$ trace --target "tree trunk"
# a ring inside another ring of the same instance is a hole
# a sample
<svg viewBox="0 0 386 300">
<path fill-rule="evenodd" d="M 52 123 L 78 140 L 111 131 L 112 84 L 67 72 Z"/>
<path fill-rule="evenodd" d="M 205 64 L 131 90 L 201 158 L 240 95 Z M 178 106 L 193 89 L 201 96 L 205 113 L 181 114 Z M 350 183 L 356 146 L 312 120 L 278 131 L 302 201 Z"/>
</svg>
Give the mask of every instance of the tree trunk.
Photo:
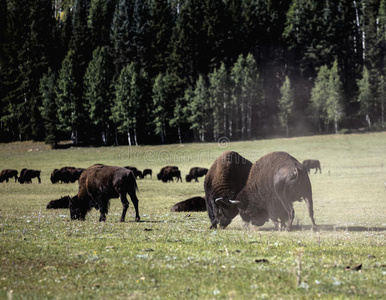
<svg viewBox="0 0 386 300">
<path fill-rule="evenodd" d="M 137 137 L 136 128 L 134 128 L 134 137 L 135 145 L 138 146 Z"/>
<path fill-rule="evenodd" d="M 131 141 L 130 129 L 129 131 L 128 129 L 127 133 L 127 137 L 129 145 L 130 146 L 132 146 Z"/>
</svg>

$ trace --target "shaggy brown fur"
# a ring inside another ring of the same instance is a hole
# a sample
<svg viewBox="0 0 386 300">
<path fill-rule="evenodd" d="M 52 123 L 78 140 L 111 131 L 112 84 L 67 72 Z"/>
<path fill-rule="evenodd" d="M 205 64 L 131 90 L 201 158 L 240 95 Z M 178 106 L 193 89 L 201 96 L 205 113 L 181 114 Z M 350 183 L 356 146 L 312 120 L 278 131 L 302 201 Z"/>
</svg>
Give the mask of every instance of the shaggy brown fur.
<svg viewBox="0 0 386 300">
<path fill-rule="evenodd" d="M 222 228 L 224 228 L 231 223 L 232 219 L 237 216 L 238 212 L 237 206 L 229 202 L 229 199 L 235 199 L 238 194 L 244 186 L 247 180 L 252 163 L 234 151 L 227 151 L 217 158 L 206 174 L 204 182 L 205 195 L 207 206 L 208 215 L 211 222 L 211 228 L 217 228 L 217 223 Z"/>
<path fill-rule="evenodd" d="M 54 209 L 69 208 L 69 204 L 71 197 L 69 196 L 64 196 L 59 199 L 55 200 L 51 200 L 47 205 L 46 208 L 49 209 Z"/>
<path fill-rule="evenodd" d="M 162 179 L 164 176 L 165 171 L 169 169 L 177 169 L 178 171 L 178 167 L 176 166 L 166 166 L 162 168 L 161 168 L 160 172 L 157 174 L 157 178 L 158 180 L 162 180 Z"/>
<path fill-rule="evenodd" d="M 122 203 L 123 209 L 120 221 L 124 222 L 129 203 L 126 194 L 129 194 L 134 205 L 136 213 L 135 221 L 139 222 L 140 218 L 138 210 L 138 200 L 136 196 L 137 185 L 134 173 L 130 170 L 120 167 L 101 165 L 98 165 L 87 168 L 82 174 L 79 179 L 79 190 L 77 195 L 70 200 L 70 209 L 71 219 L 79 219 L 84 220 L 87 213 L 92 207 L 98 207 L 100 211 L 100 217 L 99 221 L 105 221 L 109 206 L 109 202 L 111 198 L 116 198 L 120 197 Z"/>
<path fill-rule="evenodd" d="M 301 163 L 286 152 L 272 152 L 262 157 L 254 163 L 250 171 L 248 180 L 245 186 L 236 198 L 242 219 L 247 222 L 251 222 L 253 225 L 260 226 L 271 219 L 278 229 L 284 229 L 290 232 L 294 216 L 293 201 L 299 201 L 303 198 L 308 206 L 308 210 L 314 230 L 316 226 L 313 215 L 313 205 L 311 184 L 307 172 Z"/>
</svg>

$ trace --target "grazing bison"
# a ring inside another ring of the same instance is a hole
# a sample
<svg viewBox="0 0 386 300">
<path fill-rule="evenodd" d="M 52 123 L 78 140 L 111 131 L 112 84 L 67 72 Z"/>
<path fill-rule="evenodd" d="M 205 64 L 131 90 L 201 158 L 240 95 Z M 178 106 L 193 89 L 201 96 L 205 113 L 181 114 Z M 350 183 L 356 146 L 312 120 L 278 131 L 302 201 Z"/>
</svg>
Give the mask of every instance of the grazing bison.
<svg viewBox="0 0 386 300">
<path fill-rule="evenodd" d="M 311 219 L 313 230 L 317 229 L 314 219 L 312 192 L 311 184 L 307 172 L 302 164 L 286 152 L 273 152 L 262 157 L 254 163 L 250 171 L 248 179 L 244 187 L 237 196 L 235 201 L 230 200 L 230 203 L 237 205 L 241 216 L 243 220 L 257 226 L 261 226 L 271 218 L 277 229 L 284 229 L 290 232 L 294 216 L 293 202 L 304 199 L 308 207 L 308 212 Z"/>
<path fill-rule="evenodd" d="M 49 209 L 54 209 L 69 208 L 69 204 L 71 197 L 69 196 L 64 196 L 59 199 L 55 200 L 51 200 L 47 205 L 46 208 Z"/>
<path fill-rule="evenodd" d="M 168 182 L 172 181 L 173 182 L 175 177 L 177 180 L 177 182 L 180 181 L 182 182 L 182 179 L 180 170 L 172 168 L 169 168 L 164 170 L 162 178 L 162 182 Z"/>
<path fill-rule="evenodd" d="M 237 205 L 233 204 L 228 201 L 235 198 L 242 189 L 247 181 L 249 172 L 252 166 L 251 162 L 240 155 L 236 152 L 232 151 L 227 151 L 217 158 L 206 174 L 204 184 L 205 196 L 208 214 L 211 224 L 211 228 L 217 228 L 217 224 L 219 224 L 220 228 L 224 228 L 231 223 L 232 219 L 239 213 Z"/>
<path fill-rule="evenodd" d="M 194 182 L 198 182 L 198 177 L 202 177 L 206 175 L 208 171 L 208 169 L 206 168 L 194 167 L 192 168 L 191 168 L 188 175 L 186 175 L 186 182 L 191 182 L 192 178 L 193 179 L 196 181 Z"/>
<path fill-rule="evenodd" d="M 127 167 L 123 167 L 129 170 L 133 171 L 134 175 L 136 178 L 137 179 L 143 179 L 143 175 L 141 171 L 136 168 L 137 167 L 125 166 Z"/>
<path fill-rule="evenodd" d="M 16 182 L 18 178 L 18 171 L 13 169 L 5 169 L 1 171 L 0 176 L 0 182 L 6 181 L 8 184 L 10 178 L 14 177 Z"/>
<path fill-rule="evenodd" d="M 201 197 L 193 197 L 186 200 L 179 202 L 172 206 L 171 211 L 172 212 L 180 212 L 199 211 L 206 211 L 206 203 L 205 198 Z"/>
<path fill-rule="evenodd" d="M 304 160 L 302 164 L 304 166 L 308 173 L 310 173 L 310 169 L 316 169 L 315 171 L 315 175 L 319 169 L 320 174 L 321 173 L 321 169 L 319 160 L 313 160 L 307 159 L 309 160 Z"/>
<path fill-rule="evenodd" d="M 94 165 L 85 170 L 79 178 L 79 190 L 77 195 L 70 200 L 70 211 L 71 219 L 79 219 L 84 220 L 87 213 L 92 207 L 98 207 L 100 211 L 100 217 L 99 221 L 105 221 L 109 206 L 109 202 L 111 198 L 116 198 L 120 197 L 122 203 L 123 209 L 120 221 L 124 222 L 129 203 L 126 194 L 129 194 L 134 205 L 136 214 L 135 221 L 140 221 L 140 218 L 138 210 L 138 199 L 136 196 L 137 184 L 133 171 L 119 167 L 103 165 Z"/>
<path fill-rule="evenodd" d="M 178 167 L 176 166 L 166 166 L 162 168 L 161 168 L 160 172 L 157 174 L 157 178 L 158 180 L 162 180 L 163 176 L 164 178 L 164 172 L 165 174 L 166 170 L 171 169 L 177 169 L 178 171 Z"/>
<path fill-rule="evenodd" d="M 67 167 L 63 167 L 60 169 L 54 169 L 51 175 L 50 179 L 53 184 L 58 183 L 56 182 L 67 183 L 73 183 L 78 180 L 81 174 L 85 169 L 83 168 Z"/>
<path fill-rule="evenodd" d="M 19 183 L 23 184 L 26 183 L 32 183 L 32 178 L 37 178 L 39 183 L 41 183 L 40 175 L 41 171 L 39 170 L 35 170 L 23 168 L 20 173 L 20 177 L 18 179 Z"/>
<path fill-rule="evenodd" d="M 151 179 L 152 177 L 152 170 L 150 169 L 144 169 L 143 172 L 143 177 L 148 176 L 146 175 L 150 175 Z"/>
</svg>

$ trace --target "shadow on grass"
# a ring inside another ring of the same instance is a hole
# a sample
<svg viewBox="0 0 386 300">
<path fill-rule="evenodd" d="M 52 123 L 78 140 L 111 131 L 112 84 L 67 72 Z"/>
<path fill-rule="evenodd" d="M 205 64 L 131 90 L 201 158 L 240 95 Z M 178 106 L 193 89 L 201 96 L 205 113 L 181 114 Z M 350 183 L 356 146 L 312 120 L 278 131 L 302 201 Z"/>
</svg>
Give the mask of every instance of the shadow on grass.
<svg viewBox="0 0 386 300">
<path fill-rule="evenodd" d="M 319 232 L 320 231 L 337 231 L 342 232 L 340 231 L 357 232 L 379 232 L 386 231 L 386 227 L 376 227 L 354 226 L 334 225 L 327 224 L 323 225 L 318 225 Z M 312 228 L 311 225 L 293 225 L 292 227 L 292 231 L 305 231 L 309 230 L 309 232 Z M 277 231 L 275 227 L 270 227 L 272 228 L 261 228 L 258 230 L 263 231 Z"/>
</svg>

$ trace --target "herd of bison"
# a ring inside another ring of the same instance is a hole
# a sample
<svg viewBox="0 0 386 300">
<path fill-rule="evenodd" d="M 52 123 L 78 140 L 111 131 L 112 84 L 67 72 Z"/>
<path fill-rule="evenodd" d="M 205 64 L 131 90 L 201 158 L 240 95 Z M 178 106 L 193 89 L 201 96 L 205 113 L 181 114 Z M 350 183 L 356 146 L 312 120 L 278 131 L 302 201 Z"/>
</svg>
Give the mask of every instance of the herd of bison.
<svg viewBox="0 0 386 300">
<path fill-rule="evenodd" d="M 198 178 L 205 176 L 204 183 L 205 198 L 201 197 L 195 197 L 179 202 L 172 207 L 170 211 L 207 211 L 211 224 L 211 228 L 226 228 L 238 214 L 248 224 L 260 226 L 271 220 L 277 229 L 290 231 L 295 214 L 292 202 L 304 200 L 307 206 L 313 230 L 317 229 L 314 218 L 311 183 L 308 174 L 312 168 L 321 173 L 320 162 L 316 160 L 305 160 L 301 163 L 289 154 L 285 152 L 273 152 L 259 158 L 254 164 L 234 151 L 227 151 L 218 157 L 209 169 L 197 167 L 191 168 L 185 178 L 186 182 L 198 182 Z M 47 209 L 62 208 L 69 208 L 71 219 L 84 220 L 88 212 L 93 208 L 99 210 L 100 214 L 99 221 L 105 221 L 111 198 L 120 198 L 123 208 L 120 221 L 124 222 L 129 203 L 127 197 L 128 193 L 135 208 L 135 221 L 140 221 L 138 206 L 139 201 L 136 195 L 138 179 L 152 178 L 152 169 L 146 169 L 141 171 L 134 167 L 120 167 L 97 164 L 86 169 L 71 167 L 65 167 L 53 170 L 50 179 L 53 184 L 79 182 L 78 194 L 72 197 L 68 196 L 55 200 L 50 201 L 47 205 Z M 29 184 L 34 177 L 41 183 L 40 170 L 24 169 L 19 172 L 12 169 L 5 169 L 0 172 L 0 182 L 8 182 L 12 178 L 21 184 Z M 181 173 L 177 166 L 164 166 L 157 175 L 157 179 L 163 182 L 182 181 Z"/>
</svg>

